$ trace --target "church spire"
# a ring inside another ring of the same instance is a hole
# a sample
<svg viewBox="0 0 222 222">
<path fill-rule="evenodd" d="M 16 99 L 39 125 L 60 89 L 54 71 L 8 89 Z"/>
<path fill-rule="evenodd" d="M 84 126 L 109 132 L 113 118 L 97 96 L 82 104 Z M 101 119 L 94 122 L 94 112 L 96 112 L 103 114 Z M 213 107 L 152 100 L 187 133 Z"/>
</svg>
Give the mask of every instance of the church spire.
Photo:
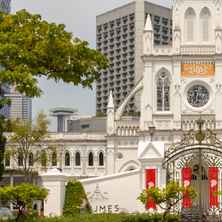
<svg viewBox="0 0 222 222">
<path fill-rule="evenodd" d="M 110 109 L 114 108 L 114 104 L 112 91 L 110 91 L 110 93 L 108 103 L 108 107 L 106 108 Z"/>
<path fill-rule="evenodd" d="M 149 13 L 147 16 L 146 23 L 144 29 L 145 33 L 146 31 L 150 31 L 153 32 L 152 22 L 151 21 L 151 17 Z"/>
<path fill-rule="evenodd" d="M 114 103 L 113 98 L 112 91 L 110 91 L 109 99 L 107 109 L 107 134 L 109 135 L 113 135 L 115 132 L 115 118 Z"/>
<path fill-rule="evenodd" d="M 148 55 L 152 54 L 154 41 L 153 30 L 151 19 L 151 16 L 148 14 L 145 25 L 143 35 L 143 53 L 144 55 Z"/>
</svg>

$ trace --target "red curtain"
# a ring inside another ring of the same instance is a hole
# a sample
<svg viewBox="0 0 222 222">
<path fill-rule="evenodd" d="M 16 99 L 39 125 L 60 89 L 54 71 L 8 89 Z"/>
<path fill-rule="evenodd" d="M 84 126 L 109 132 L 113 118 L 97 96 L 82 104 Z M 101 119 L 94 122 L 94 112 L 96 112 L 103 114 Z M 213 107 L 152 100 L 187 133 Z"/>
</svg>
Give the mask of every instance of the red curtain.
<svg viewBox="0 0 222 222">
<path fill-rule="evenodd" d="M 192 169 L 188 167 L 186 167 L 182 169 L 182 182 L 184 187 L 186 188 L 190 186 L 192 178 Z M 185 191 L 183 198 L 183 203 L 182 201 L 183 208 L 191 208 L 192 206 L 192 201 L 188 194 Z"/>
<path fill-rule="evenodd" d="M 148 188 L 155 187 L 156 185 L 156 169 L 147 169 L 146 172 L 146 188 Z M 146 209 L 154 209 L 156 208 L 156 204 L 155 203 L 153 199 L 152 201 L 152 199 L 148 197 L 147 203 L 146 205 Z"/>
<path fill-rule="evenodd" d="M 208 171 L 209 179 L 209 185 L 210 201 L 210 208 L 215 207 L 219 207 L 219 203 L 218 194 L 215 193 L 218 192 L 218 168 L 216 167 L 209 167 L 209 173 Z"/>
</svg>

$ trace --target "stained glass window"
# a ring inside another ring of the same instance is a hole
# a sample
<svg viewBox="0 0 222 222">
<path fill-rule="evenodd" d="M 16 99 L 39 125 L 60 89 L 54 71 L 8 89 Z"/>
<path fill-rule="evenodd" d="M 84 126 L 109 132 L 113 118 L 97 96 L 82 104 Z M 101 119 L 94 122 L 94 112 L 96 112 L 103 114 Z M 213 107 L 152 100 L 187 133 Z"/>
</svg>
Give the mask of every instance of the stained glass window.
<svg viewBox="0 0 222 222">
<path fill-rule="evenodd" d="M 169 78 L 167 74 L 168 73 L 162 72 L 161 73 L 158 78 L 157 83 L 157 111 L 169 111 L 170 109 L 170 83 Z"/>
</svg>

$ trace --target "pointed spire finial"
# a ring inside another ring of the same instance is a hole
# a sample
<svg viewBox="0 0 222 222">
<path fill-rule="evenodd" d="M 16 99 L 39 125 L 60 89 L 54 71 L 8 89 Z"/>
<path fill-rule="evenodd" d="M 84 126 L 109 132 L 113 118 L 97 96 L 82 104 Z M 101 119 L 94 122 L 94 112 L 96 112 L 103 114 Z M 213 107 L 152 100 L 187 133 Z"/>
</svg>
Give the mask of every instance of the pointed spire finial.
<svg viewBox="0 0 222 222">
<path fill-rule="evenodd" d="M 107 108 L 114 108 L 113 94 L 111 89 L 109 97 L 108 106 Z"/>
<path fill-rule="evenodd" d="M 153 31 L 153 26 L 152 25 L 150 13 L 149 15 L 148 13 L 145 26 L 144 31 Z"/>
</svg>

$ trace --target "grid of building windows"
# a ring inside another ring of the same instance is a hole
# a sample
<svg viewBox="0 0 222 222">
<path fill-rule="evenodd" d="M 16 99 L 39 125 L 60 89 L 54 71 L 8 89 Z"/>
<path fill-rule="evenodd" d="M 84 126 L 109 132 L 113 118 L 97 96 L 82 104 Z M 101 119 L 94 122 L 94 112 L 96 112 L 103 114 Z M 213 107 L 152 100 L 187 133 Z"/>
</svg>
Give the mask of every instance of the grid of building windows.
<svg viewBox="0 0 222 222">
<path fill-rule="evenodd" d="M 115 107 L 119 107 L 128 94 L 130 93 L 135 86 L 137 80 L 136 75 L 136 71 L 138 68 L 136 57 L 138 53 L 136 55 L 137 45 L 137 39 L 142 37 L 137 35 L 137 30 L 144 27 L 137 27 L 138 23 L 137 22 L 138 17 L 136 9 L 136 3 L 134 2 L 97 16 L 97 49 L 105 55 L 110 60 L 110 65 L 108 69 L 103 71 L 100 78 L 97 82 L 96 89 L 96 107 L 97 113 L 106 113 L 108 101 L 109 93 L 111 90 L 113 93 Z M 152 19 L 154 31 L 154 40 L 156 45 L 166 45 L 170 43 L 172 39 L 172 30 L 171 9 L 145 2 L 144 9 L 144 21 L 140 26 L 144 26 L 146 16 L 150 14 Z M 126 113 L 135 113 L 136 109 L 135 98 L 132 98 L 126 108 Z M 143 55 L 141 51 L 140 56 Z"/>
<path fill-rule="evenodd" d="M 11 10 L 11 0 L 0 0 L 0 11 L 3 12 L 9 13 Z"/>
</svg>

